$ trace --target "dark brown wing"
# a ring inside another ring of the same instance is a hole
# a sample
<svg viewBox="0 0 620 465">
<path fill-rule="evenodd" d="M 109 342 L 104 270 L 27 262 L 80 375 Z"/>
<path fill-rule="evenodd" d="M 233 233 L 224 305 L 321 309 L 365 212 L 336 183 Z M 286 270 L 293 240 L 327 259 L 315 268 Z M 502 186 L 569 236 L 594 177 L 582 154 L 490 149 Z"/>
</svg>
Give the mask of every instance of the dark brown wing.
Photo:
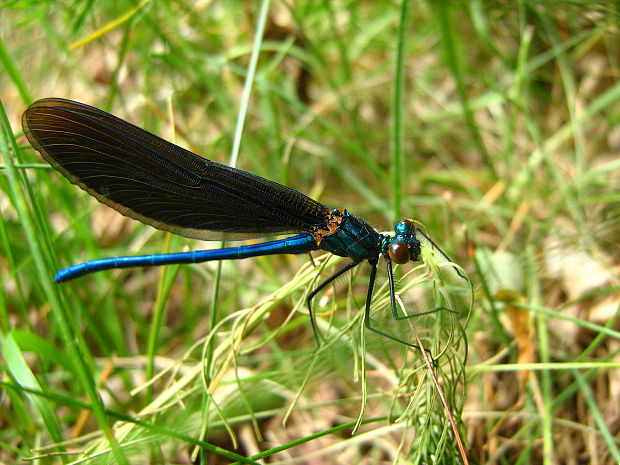
<svg viewBox="0 0 620 465">
<path fill-rule="evenodd" d="M 100 201 L 125 215 L 160 229 L 188 237 L 206 240 L 229 240 L 312 231 L 312 226 L 324 224 L 329 209 L 318 202 L 292 189 L 243 171 L 205 159 L 106 112 L 84 104 L 62 99 L 50 98 L 37 101 L 26 110 L 23 116 L 23 128 L 30 142 L 55 169 Z"/>
</svg>

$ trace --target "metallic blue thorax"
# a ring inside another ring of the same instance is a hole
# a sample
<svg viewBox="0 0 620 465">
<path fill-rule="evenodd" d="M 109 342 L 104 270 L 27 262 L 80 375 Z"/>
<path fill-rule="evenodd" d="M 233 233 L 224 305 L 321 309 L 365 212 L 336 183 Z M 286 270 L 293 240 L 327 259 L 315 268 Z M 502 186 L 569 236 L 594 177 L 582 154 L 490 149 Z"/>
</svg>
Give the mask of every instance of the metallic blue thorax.
<svg viewBox="0 0 620 465">
<path fill-rule="evenodd" d="M 361 219 L 349 213 L 345 210 L 340 223 L 336 232 L 323 236 L 322 240 L 319 247 L 336 255 L 344 257 L 349 257 L 356 261 L 364 260 L 364 259 L 376 262 L 381 252 L 381 244 L 390 236 L 385 236 L 377 233 L 373 227 Z"/>
</svg>

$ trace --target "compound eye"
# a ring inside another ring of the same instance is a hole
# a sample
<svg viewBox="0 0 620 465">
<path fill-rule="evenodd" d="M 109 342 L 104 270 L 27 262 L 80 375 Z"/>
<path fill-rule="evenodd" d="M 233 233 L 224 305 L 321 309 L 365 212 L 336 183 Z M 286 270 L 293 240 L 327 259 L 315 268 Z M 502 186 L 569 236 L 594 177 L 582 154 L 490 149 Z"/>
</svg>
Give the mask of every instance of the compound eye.
<svg viewBox="0 0 620 465">
<path fill-rule="evenodd" d="M 403 242 L 395 242 L 390 245 L 388 252 L 390 259 L 394 262 L 398 264 L 404 264 L 408 263 L 410 259 L 410 255 L 408 246 Z"/>
</svg>

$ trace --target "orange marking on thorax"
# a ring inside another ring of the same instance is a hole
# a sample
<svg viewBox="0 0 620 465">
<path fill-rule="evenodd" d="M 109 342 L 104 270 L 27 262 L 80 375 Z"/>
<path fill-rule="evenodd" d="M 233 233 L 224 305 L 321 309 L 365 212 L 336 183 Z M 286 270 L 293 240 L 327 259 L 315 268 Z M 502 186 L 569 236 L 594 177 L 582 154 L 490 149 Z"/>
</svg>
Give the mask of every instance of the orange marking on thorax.
<svg viewBox="0 0 620 465">
<path fill-rule="evenodd" d="M 326 224 L 318 227 L 311 233 L 316 242 L 319 247 L 325 236 L 328 236 L 337 232 L 342 222 L 345 213 L 345 209 L 337 209 L 326 214 Z"/>
</svg>

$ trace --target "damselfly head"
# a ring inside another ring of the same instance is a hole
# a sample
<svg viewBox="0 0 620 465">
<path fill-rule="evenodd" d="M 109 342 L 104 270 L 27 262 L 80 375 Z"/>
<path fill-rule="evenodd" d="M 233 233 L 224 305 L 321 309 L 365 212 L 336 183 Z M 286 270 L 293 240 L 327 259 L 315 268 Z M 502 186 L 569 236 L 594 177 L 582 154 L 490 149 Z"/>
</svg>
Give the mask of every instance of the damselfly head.
<svg viewBox="0 0 620 465">
<path fill-rule="evenodd" d="M 388 249 L 388 253 L 391 260 L 398 264 L 405 264 L 410 261 L 416 261 L 419 259 L 420 251 L 420 243 L 415 235 L 415 226 L 412 220 L 404 219 L 395 224 L 395 235 L 390 242 Z"/>
</svg>

